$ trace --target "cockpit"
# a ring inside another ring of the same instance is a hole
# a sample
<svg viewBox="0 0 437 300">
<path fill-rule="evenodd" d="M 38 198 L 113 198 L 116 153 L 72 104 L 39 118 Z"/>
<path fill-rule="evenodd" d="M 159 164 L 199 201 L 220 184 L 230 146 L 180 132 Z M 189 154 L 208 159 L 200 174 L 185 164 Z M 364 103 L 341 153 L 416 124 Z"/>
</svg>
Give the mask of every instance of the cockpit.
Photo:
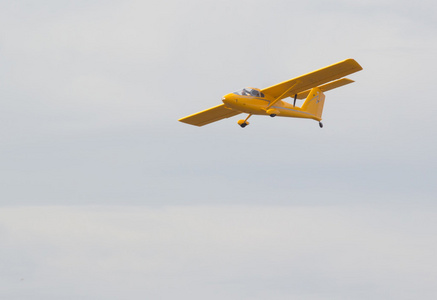
<svg viewBox="0 0 437 300">
<path fill-rule="evenodd" d="M 261 90 L 250 88 L 244 88 L 244 89 L 234 92 L 234 94 L 238 95 L 247 96 L 260 97 L 264 97 L 264 94 L 259 91 Z"/>
</svg>

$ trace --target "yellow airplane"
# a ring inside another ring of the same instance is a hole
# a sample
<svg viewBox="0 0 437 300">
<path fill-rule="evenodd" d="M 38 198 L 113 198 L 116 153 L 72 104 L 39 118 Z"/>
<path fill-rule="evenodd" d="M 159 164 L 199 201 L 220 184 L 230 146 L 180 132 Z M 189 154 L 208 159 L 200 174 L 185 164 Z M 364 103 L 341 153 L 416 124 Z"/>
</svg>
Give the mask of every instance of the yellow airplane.
<svg viewBox="0 0 437 300">
<path fill-rule="evenodd" d="M 237 122 L 243 128 L 249 125 L 248 119 L 253 115 L 269 115 L 271 118 L 276 116 L 313 119 L 319 122 L 319 126 L 322 128 L 321 118 L 324 104 L 325 96 L 323 92 L 354 82 L 351 80 L 343 77 L 363 69 L 354 59 L 348 59 L 337 63 L 301 76 L 280 83 L 263 89 L 251 88 L 245 88 L 239 91 L 225 95 L 222 99 L 223 104 L 208 109 L 188 116 L 180 119 L 178 121 L 197 126 L 201 126 L 246 112 L 248 115 L 246 119 Z M 296 99 L 306 99 L 301 107 L 296 106 Z M 294 98 L 293 105 L 282 100 L 288 97 Z"/>
</svg>

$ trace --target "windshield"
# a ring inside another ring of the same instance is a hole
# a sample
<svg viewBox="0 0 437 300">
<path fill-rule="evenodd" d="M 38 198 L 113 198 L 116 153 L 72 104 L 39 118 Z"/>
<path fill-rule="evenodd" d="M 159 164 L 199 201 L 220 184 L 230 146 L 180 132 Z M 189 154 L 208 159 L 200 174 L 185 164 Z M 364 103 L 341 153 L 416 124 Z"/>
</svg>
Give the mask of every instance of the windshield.
<svg viewBox="0 0 437 300">
<path fill-rule="evenodd" d="M 250 88 L 245 88 L 239 91 L 234 92 L 234 94 L 240 95 L 247 96 L 263 97 L 264 95 L 257 90 Z"/>
</svg>

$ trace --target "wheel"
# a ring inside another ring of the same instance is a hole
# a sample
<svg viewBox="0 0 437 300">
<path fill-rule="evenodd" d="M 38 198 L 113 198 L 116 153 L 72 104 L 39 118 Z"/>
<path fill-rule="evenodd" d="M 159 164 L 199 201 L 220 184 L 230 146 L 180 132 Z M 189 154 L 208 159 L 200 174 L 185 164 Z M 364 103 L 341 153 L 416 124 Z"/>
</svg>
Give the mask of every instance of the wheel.
<svg viewBox="0 0 437 300">
<path fill-rule="evenodd" d="M 239 125 L 243 128 L 247 126 L 248 124 L 249 126 L 249 122 L 246 122 L 248 121 L 241 119 L 243 120 L 240 120 L 237 122 L 238 124 Z"/>
<path fill-rule="evenodd" d="M 270 114 L 270 117 L 275 117 L 277 115 L 275 114 Z"/>
<path fill-rule="evenodd" d="M 322 128 L 323 128 L 323 123 L 321 122 L 319 122 L 319 127 Z"/>
</svg>

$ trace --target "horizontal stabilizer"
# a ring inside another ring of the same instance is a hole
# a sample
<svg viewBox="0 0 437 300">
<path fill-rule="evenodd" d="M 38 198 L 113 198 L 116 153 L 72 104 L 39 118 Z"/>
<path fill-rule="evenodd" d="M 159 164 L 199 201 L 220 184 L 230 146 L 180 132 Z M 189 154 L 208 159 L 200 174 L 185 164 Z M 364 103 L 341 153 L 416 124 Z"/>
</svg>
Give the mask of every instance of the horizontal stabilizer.
<svg viewBox="0 0 437 300">
<path fill-rule="evenodd" d="M 180 119 L 178 121 L 197 126 L 202 126 L 222 119 L 231 117 L 239 114 L 242 112 L 226 108 L 224 104 L 219 105 L 206 110 L 196 113 Z"/>
<path fill-rule="evenodd" d="M 346 78 L 342 78 L 342 79 L 337 80 L 321 86 L 318 88 L 320 88 L 322 92 L 324 92 L 343 86 L 354 82 L 355 81 Z M 310 90 L 308 90 L 297 94 L 297 99 L 306 99 L 308 95 L 310 92 Z"/>
</svg>

